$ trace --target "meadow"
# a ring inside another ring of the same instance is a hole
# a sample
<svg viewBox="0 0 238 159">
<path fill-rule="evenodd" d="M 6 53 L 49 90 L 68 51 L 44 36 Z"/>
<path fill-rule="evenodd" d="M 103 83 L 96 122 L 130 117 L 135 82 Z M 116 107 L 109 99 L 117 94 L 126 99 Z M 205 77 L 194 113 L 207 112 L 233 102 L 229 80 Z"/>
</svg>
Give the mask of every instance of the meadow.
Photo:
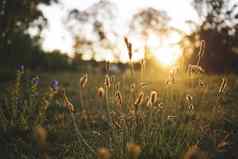
<svg viewBox="0 0 238 159">
<path fill-rule="evenodd" d="M 0 0 L 0 159 L 238 159 L 238 25 L 238 0 L 127 0 L 12 0 Z"/>
<path fill-rule="evenodd" d="M 150 69 L 141 71 L 126 71 L 120 74 L 104 73 L 99 73 L 91 71 L 79 72 L 68 71 L 55 73 L 37 73 L 26 71 L 23 66 L 16 73 L 16 80 L 1 84 L 0 113 L 1 130 L 0 139 L 0 154 L 3 158 L 10 159 L 17 158 L 22 159 L 39 158 L 92 159 L 96 158 L 101 159 L 173 159 L 177 158 L 190 159 L 234 159 L 238 158 L 237 150 L 238 146 L 238 112 L 237 101 L 238 81 L 236 75 L 212 75 L 179 69 L 163 70 Z"/>
</svg>

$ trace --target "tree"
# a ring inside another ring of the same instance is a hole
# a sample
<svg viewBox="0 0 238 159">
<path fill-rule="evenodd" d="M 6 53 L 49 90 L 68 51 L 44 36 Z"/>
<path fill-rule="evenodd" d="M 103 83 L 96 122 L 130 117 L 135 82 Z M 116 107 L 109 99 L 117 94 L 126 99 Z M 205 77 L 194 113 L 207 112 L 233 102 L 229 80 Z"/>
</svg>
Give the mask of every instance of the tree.
<svg viewBox="0 0 238 159">
<path fill-rule="evenodd" d="M 238 41 L 237 43 L 238 35 L 238 21 L 237 4 L 233 3 L 233 5 L 230 0 L 194 0 L 193 4 L 199 15 L 202 21 L 201 25 L 197 29 L 197 30 L 190 35 L 185 38 L 195 44 L 202 40 L 204 40 L 206 44 L 205 53 L 202 59 L 200 64 L 209 72 L 225 72 L 233 70 L 238 70 L 238 55 L 234 52 L 234 48 L 238 48 Z M 197 59 L 197 54 L 192 54 L 190 61 L 190 63 L 194 63 Z M 195 45 L 195 52 L 198 52 L 199 45 Z"/>
<path fill-rule="evenodd" d="M 1 0 L 0 3 L 0 50 L 1 56 L 0 65 L 6 65 L 11 66 L 15 64 L 14 62 L 21 62 L 23 63 L 27 61 L 32 61 L 27 59 L 35 55 L 38 56 L 41 49 L 40 48 L 38 43 L 37 36 L 33 41 L 30 37 L 26 32 L 29 27 L 36 20 L 40 21 L 37 26 L 40 31 L 45 24 L 46 24 L 46 20 L 41 13 L 37 8 L 38 4 L 42 3 L 46 4 L 50 4 L 51 0 Z"/>
<path fill-rule="evenodd" d="M 93 59 L 100 49 L 104 50 L 109 49 L 112 53 L 115 46 L 111 38 L 117 37 L 116 31 L 117 27 L 116 20 L 118 10 L 117 6 L 112 2 L 107 0 L 101 0 L 90 7 L 83 11 L 80 11 L 76 9 L 71 10 L 66 21 L 67 29 L 72 35 L 75 39 L 75 46 L 74 46 L 76 53 L 92 54 L 90 55 Z"/>
<path fill-rule="evenodd" d="M 40 17 L 43 17 L 41 12 L 37 9 L 38 4 L 42 3 L 49 4 L 53 0 L 20 0 L 22 1 L 14 0 L 1 0 L 0 5 L 0 20 L 1 18 L 0 25 L 0 30 L 1 34 L 0 39 L 6 43 L 6 42 L 10 40 L 8 39 L 10 34 L 14 32 L 20 32 L 24 31 L 28 28 L 29 28 L 31 22 L 32 22 Z"/>
<path fill-rule="evenodd" d="M 143 9 L 138 12 L 133 16 L 131 21 L 130 24 L 130 32 L 133 32 L 142 36 L 145 41 L 147 41 L 150 34 L 155 34 L 159 36 L 163 36 L 167 34 L 169 30 L 168 23 L 170 19 L 165 11 L 161 11 L 150 7 L 149 8 Z"/>
</svg>

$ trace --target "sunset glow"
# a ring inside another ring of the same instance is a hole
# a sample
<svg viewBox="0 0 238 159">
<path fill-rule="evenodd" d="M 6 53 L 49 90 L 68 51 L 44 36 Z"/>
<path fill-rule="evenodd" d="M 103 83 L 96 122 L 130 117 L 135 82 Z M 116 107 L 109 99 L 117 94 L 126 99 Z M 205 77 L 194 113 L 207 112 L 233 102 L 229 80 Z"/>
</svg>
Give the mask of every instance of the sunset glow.
<svg viewBox="0 0 238 159">
<path fill-rule="evenodd" d="M 80 0 L 76 1 L 66 0 L 61 0 L 59 4 L 54 3 L 50 6 L 39 5 L 39 8 L 48 20 L 48 26 L 43 31 L 41 36 L 42 38 L 42 45 L 44 50 L 51 51 L 57 49 L 73 57 L 74 53 L 74 36 L 79 33 L 78 30 L 83 30 L 83 35 L 95 45 L 94 50 L 95 54 L 90 50 L 82 57 L 88 60 L 92 58 L 98 61 L 119 61 L 124 63 L 129 61 L 126 48 L 123 41 L 123 37 L 128 35 L 133 45 L 133 61 L 137 61 L 143 58 L 144 54 L 144 50 L 145 42 L 152 51 L 158 62 L 164 65 L 173 65 L 177 60 L 180 55 L 180 51 L 179 47 L 170 44 L 175 44 L 181 39 L 181 35 L 170 33 L 169 36 L 161 37 L 154 34 L 149 35 L 147 42 L 143 39 L 134 35 L 129 35 L 129 23 L 132 17 L 138 10 L 149 7 L 152 7 L 157 9 L 166 11 L 171 19 L 168 26 L 178 28 L 185 32 L 189 32 L 191 28 L 186 24 L 186 20 L 194 19 L 194 21 L 198 21 L 197 15 L 190 4 L 190 0 L 180 0 L 179 2 L 172 0 L 133 0 L 129 1 L 125 0 L 107 0 L 114 4 L 118 10 L 115 17 L 112 22 L 108 21 L 104 17 L 103 20 L 104 26 L 108 31 L 107 37 L 110 42 L 110 45 L 113 46 L 113 50 L 106 48 L 100 48 L 96 43 L 95 39 L 98 39 L 92 31 L 92 27 L 85 25 L 79 25 L 72 20 L 71 27 L 72 25 L 71 32 L 67 29 L 67 24 L 66 19 L 69 11 L 75 8 L 81 11 L 86 11 L 90 12 L 90 8 L 101 1 L 97 0 L 86 0 L 88 1 Z M 179 3 L 181 10 L 186 10 L 190 12 L 190 14 L 186 14 L 186 12 L 177 12 L 176 8 Z M 98 18 L 101 19 L 103 15 L 99 15 Z"/>
<path fill-rule="evenodd" d="M 167 36 L 162 38 L 159 36 L 157 36 L 154 34 L 149 35 L 149 37 L 147 41 L 147 46 L 150 48 L 152 56 L 151 54 L 151 56 L 156 58 L 156 61 L 161 65 L 165 67 L 167 67 L 175 65 L 177 62 L 177 61 L 181 55 L 182 52 L 181 49 L 177 43 L 181 40 L 182 36 L 176 33 L 172 32 L 167 35 Z"/>
<path fill-rule="evenodd" d="M 179 47 L 161 47 L 163 48 L 159 48 L 154 54 L 154 57 L 155 55 L 157 61 L 162 65 L 166 67 L 175 65 L 178 59 L 181 55 L 181 51 Z"/>
</svg>

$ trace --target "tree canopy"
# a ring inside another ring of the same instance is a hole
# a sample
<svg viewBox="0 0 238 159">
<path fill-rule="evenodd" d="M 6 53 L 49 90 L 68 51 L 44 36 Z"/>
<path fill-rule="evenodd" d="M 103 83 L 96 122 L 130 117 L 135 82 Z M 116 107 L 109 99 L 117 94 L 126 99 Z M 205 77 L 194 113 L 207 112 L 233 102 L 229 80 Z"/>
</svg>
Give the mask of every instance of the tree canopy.
<svg viewBox="0 0 238 159">
<path fill-rule="evenodd" d="M 150 34 L 158 34 L 156 35 L 162 36 L 168 32 L 169 30 L 168 23 L 170 19 L 166 12 L 165 11 L 161 11 L 151 7 L 149 7 L 141 10 L 134 15 L 130 23 L 130 31 L 132 32 L 136 32 L 136 33 L 141 35 L 143 38 L 147 39 Z"/>
<path fill-rule="evenodd" d="M 38 21 L 38 23 L 33 23 L 40 31 L 48 21 L 43 16 L 40 10 L 38 10 L 38 4 L 43 3 L 49 5 L 53 1 L 57 0 L 1 0 L 0 3 L 0 55 L 1 53 L 0 64 L 1 66 L 14 67 L 15 65 L 20 63 L 28 65 L 29 67 L 33 67 L 33 65 L 36 65 L 42 62 L 44 52 L 42 50 L 39 43 L 40 39 L 36 37 L 32 39 L 28 33 L 27 35 L 27 30 L 33 22 Z"/>
<path fill-rule="evenodd" d="M 194 6 L 200 16 L 202 23 L 201 25 L 197 25 L 197 30 L 190 35 L 188 35 L 185 39 L 189 40 L 191 45 L 194 45 L 195 49 L 195 53 L 193 53 L 190 62 L 193 63 L 197 60 L 197 54 L 199 47 L 199 41 L 204 40 L 206 44 L 205 53 L 201 61 L 201 65 L 206 68 L 210 72 L 217 72 L 238 71 L 238 55 L 235 49 L 238 48 L 238 11 L 237 4 L 229 0 L 194 0 L 193 3 Z M 185 54 L 190 51 L 185 49 Z"/>
</svg>

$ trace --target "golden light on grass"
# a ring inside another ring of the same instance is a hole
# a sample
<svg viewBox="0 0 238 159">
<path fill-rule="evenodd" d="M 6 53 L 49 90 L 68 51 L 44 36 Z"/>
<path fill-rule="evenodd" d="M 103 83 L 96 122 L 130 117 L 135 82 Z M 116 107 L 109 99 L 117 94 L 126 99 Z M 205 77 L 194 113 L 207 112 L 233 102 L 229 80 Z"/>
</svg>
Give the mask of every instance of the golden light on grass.
<svg viewBox="0 0 238 159">
<path fill-rule="evenodd" d="M 100 159 L 109 159 L 111 157 L 111 153 L 110 153 L 109 149 L 102 147 L 103 148 L 99 148 L 97 151 L 97 158 Z"/>
<path fill-rule="evenodd" d="M 141 151 L 141 146 L 137 144 L 132 143 L 128 143 L 130 144 L 127 144 L 127 147 L 129 155 L 131 159 L 138 159 L 140 155 Z"/>
</svg>

